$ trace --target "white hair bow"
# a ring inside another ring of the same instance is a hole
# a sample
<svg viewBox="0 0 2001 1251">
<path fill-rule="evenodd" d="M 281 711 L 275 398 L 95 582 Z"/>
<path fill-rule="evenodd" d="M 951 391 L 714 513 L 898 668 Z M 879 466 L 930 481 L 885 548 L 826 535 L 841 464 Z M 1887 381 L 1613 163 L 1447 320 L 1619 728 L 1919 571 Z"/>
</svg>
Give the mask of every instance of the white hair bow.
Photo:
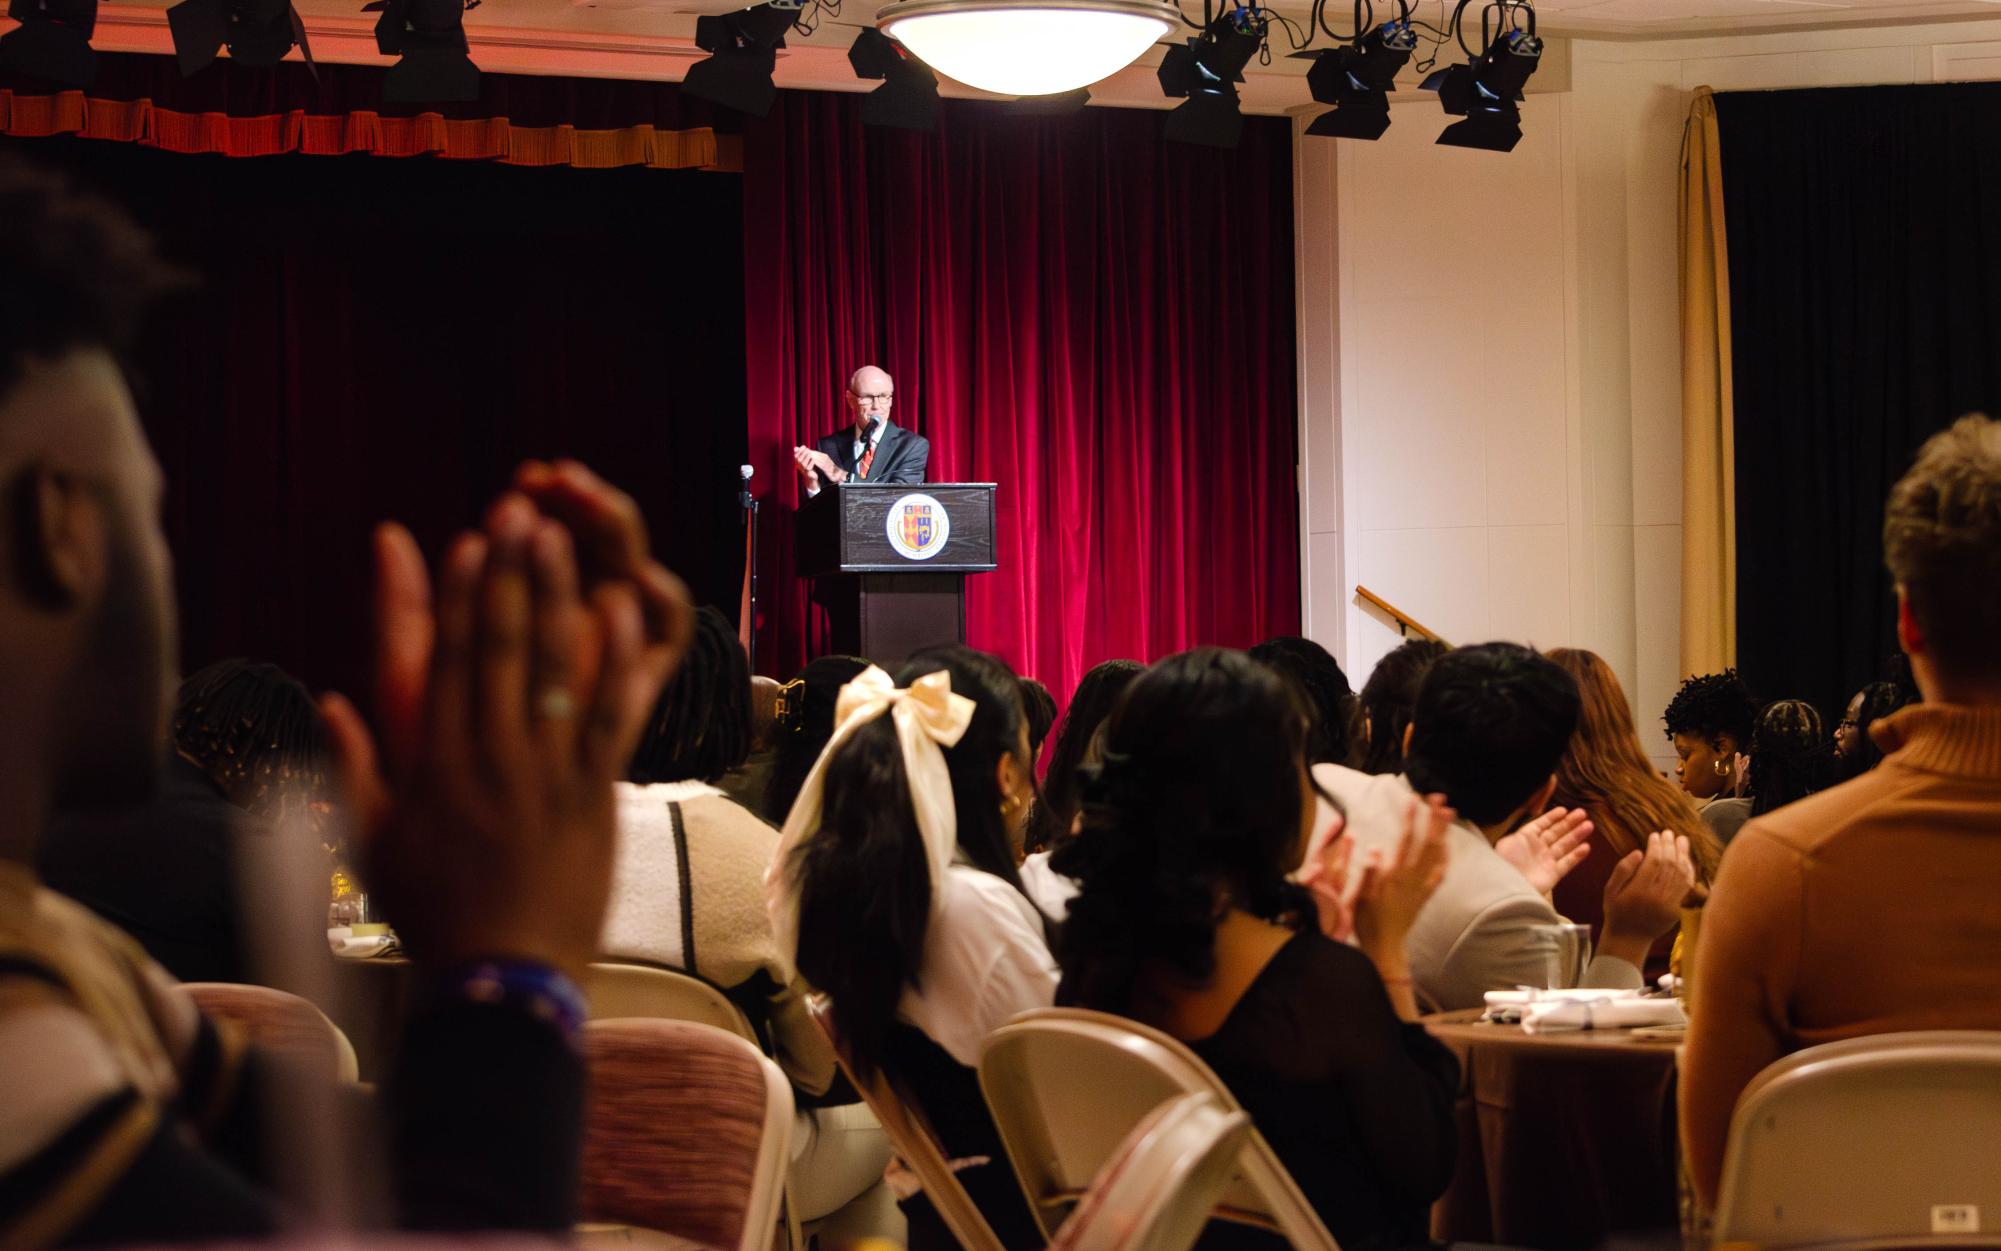
<svg viewBox="0 0 2001 1251">
<path fill-rule="evenodd" d="M 830 758 L 860 727 L 888 712 L 893 718 L 916 822 L 925 846 L 936 907 L 937 885 L 957 850 L 956 817 L 950 774 L 942 751 L 960 742 L 975 712 L 975 701 L 952 692 L 949 672 L 939 670 L 920 677 L 907 688 L 898 688 L 884 670 L 872 665 L 842 688 L 836 704 L 836 730 L 809 774 L 786 819 L 776 853 L 766 873 L 766 903 L 781 956 L 790 964 L 796 957 L 799 898 L 791 867 L 797 848 L 821 827 L 824 777 Z"/>
</svg>

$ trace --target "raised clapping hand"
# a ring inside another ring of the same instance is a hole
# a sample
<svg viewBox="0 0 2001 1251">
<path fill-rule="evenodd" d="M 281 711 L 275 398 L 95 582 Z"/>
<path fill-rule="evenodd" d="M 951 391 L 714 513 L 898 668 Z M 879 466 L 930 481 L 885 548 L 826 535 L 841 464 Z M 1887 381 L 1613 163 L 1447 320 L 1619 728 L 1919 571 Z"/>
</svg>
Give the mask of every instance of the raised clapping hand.
<svg viewBox="0 0 2001 1251">
<path fill-rule="evenodd" d="M 622 774 L 662 684 L 679 661 L 692 627 L 692 611 L 681 584 L 650 558 L 637 507 L 578 465 L 524 465 L 516 486 L 490 509 L 482 532 L 459 535 L 443 560 L 434 599 L 421 553 L 404 528 L 385 524 L 376 537 L 378 745 L 351 702 L 335 694 L 323 701 L 336 754 L 352 802 L 368 880 L 413 958 L 440 968 L 484 957 L 532 960 L 575 974 L 595 955 L 608 896 L 615 843 L 613 781 Z"/>
<path fill-rule="evenodd" d="M 836 482 L 843 480 L 844 474 L 830 456 L 815 449 L 798 445 L 794 450 L 795 464 L 808 487 L 817 485 L 815 470 L 825 475 L 829 481 Z"/>
<path fill-rule="evenodd" d="M 1520 872 L 1538 894 L 1548 895 L 1559 881 L 1586 860 L 1589 854 L 1588 840 L 1593 828 L 1584 810 L 1556 807 L 1499 840 L 1494 849 Z"/>
<path fill-rule="evenodd" d="M 1650 835 L 1646 849 L 1632 851 L 1615 865 L 1604 892 L 1604 922 L 1599 953 L 1616 955 L 1636 965 L 1643 965 L 1648 947 L 1677 923 L 1679 912 L 1695 883 L 1695 871 L 1688 838 L 1662 830 Z"/>
</svg>

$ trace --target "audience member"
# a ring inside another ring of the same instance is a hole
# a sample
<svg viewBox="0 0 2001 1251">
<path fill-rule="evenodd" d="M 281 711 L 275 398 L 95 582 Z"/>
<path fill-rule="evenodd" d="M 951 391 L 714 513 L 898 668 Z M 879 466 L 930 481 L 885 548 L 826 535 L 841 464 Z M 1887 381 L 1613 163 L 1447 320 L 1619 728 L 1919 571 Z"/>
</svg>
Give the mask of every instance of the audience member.
<svg viewBox="0 0 2001 1251">
<path fill-rule="evenodd" d="M 161 485 L 115 356 L 161 276 L 146 241 L 115 210 L 9 161 L 0 169 L 0 414 L 0 487 L 12 505 L 0 514 L 0 761 L 0 1057 L 0 1242 L 10 1247 L 198 1240 L 265 1234 L 287 1219 L 287 1199 L 266 1180 L 296 1172 L 304 1126 L 264 1141 L 259 1112 L 269 1094 L 294 1080 L 201 1015 L 187 994 L 127 936 L 39 883 L 31 868 L 52 810 L 147 799 L 167 734 L 164 680 L 176 630 L 165 543 L 158 524 Z M 476 534 L 454 543 L 434 596 L 413 540 L 386 526 L 378 545 L 381 754 L 350 704 L 330 697 L 325 714 L 373 852 L 371 885 L 393 901 L 426 995 L 409 1023 L 387 1102 L 391 1134 L 384 1147 L 351 1143 L 347 1156 L 385 1157 L 398 1194 L 395 1219 L 412 1226 L 566 1229 L 574 1221 L 584 1073 L 573 1038 L 578 998 L 568 976 L 592 957 L 613 854 L 612 782 L 678 653 L 687 613 L 678 584 L 649 558 L 635 508 L 580 469 L 529 466 Z M 352 1220 L 368 1213 L 319 1212 L 319 1220 Z"/>
<path fill-rule="evenodd" d="M 1585 855 L 1590 825 L 1584 813 L 1555 810 L 1515 828 L 1547 806 L 1579 717 L 1578 687 L 1562 669 L 1530 648 L 1494 643 L 1451 650 L 1434 663 L 1424 679 L 1405 736 L 1405 777 L 1374 776 L 1331 765 L 1316 766 L 1314 776 L 1346 812 L 1347 829 L 1359 850 L 1383 852 L 1394 846 L 1415 793 L 1439 793 L 1459 814 L 1448 836 L 1452 856 L 1441 885 L 1410 931 L 1410 959 L 1418 990 L 1440 1009 L 1480 1007 L 1488 990 L 1549 985 L 1549 930 L 1562 919 L 1545 896 Z M 1603 894 L 1603 922 L 1595 957 L 1583 971 L 1581 985 L 1637 988 L 1648 949 L 1673 926 L 1695 879 L 1687 837 L 1660 830 L 1614 865 Z"/>
<path fill-rule="evenodd" d="M 1325 648 L 1308 638 L 1276 637 L 1250 648 L 1249 657 L 1272 668 L 1294 688 L 1312 717 L 1307 738 L 1308 763 L 1354 764 L 1359 746 L 1359 703 L 1341 666 Z"/>
<path fill-rule="evenodd" d="M 1751 802 L 1740 794 L 1748 781 L 1742 776 L 1741 757 L 1749 748 L 1760 705 L 1733 668 L 1718 674 L 1690 677 L 1683 682 L 1662 716 L 1666 732 L 1677 754 L 1676 780 L 1693 799 L 1721 845 L 1728 843 L 1750 814 Z"/>
<path fill-rule="evenodd" d="M 834 731 L 834 718 L 837 696 L 842 687 L 867 668 L 869 662 L 856 656 L 832 655 L 811 660 L 794 680 L 784 686 L 774 729 L 775 749 L 770 777 L 759 812 L 773 826 L 782 826 L 798 793 Z"/>
<path fill-rule="evenodd" d="M 956 645 L 921 652 L 899 670 L 900 686 L 872 667 L 840 692 L 838 727 L 794 804 L 767 879 L 768 899 L 782 954 L 791 954 L 805 979 L 829 996 L 833 1018 L 852 1059 L 865 1069 L 888 1068 L 913 1091 L 951 1158 L 977 1160 L 957 1174 L 1009 1251 L 1042 1247 L 1039 1234 L 984 1103 L 973 1068 L 986 1035 L 1020 1011 L 1052 1004 L 1057 978 L 1041 915 L 1023 892 L 1015 862 L 1033 780 L 1018 681 L 1005 664 L 987 654 Z M 910 1245 L 920 1251 L 957 1245 L 922 1198 L 909 1203 Z"/>
<path fill-rule="evenodd" d="M 308 690 L 276 666 L 231 659 L 206 668 L 181 684 L 172 715 L 171 746 L 157 794 L 141 806 L 59 813 L 38 849 L 37 866 L 43 884 L 82 903 L 132 937 L 175 978 L 185 982 L 259 981 L 249 923 L 241 911 L 246 867 L 239 843 L 250 838 L 298 837 L 316 850 L 327 833 L 329 751 L 325 725 Z"/>
<path fill-rule="evenodd" d="M 1057 710 L 1053 695 L 1043 683 L 1031 677 L 1022 677 L 1020 683 L 1031 752 L 1034 759 L 1040 761 L 1044 745 L 1054 724 Z"/>
<path fill-rule="evenodd" d="M 1558 765 L 1553 804 L 1587 813 L 1592 825 L 1588 858 L 1556 884 L 1551 901 L 1567 919 L 1592 926 L 1594 942 L 1603 931 L 1603 893 L 1616 864 L 1631 853 L 1644 850 L 1652 833 L 1665 830 L 1688 840 L 1699 888 L 1712 879 L 1722 849 L 1687 795 L 1665 779 L 1644 752 L 1625 693 L 1610 665 L 1595 652 L 1559 647 L 1547 655 L 1576 682 L 1580 696 L 1580 714 L 1575 732 Z M 1648 968 L 1664 972 L 1671 942 L 1664 938 L 1651 952 Z"/>
<path fill-rule="evenodd" d="M 1759 816 L 1825 788 L 1830 778 L 1831 752 L 1820 714 L 1811 704 L 1797 700 L 1782 700 L 1768 705 L 1760 714 L 1753 733 L 1748 756 L 1747 785 L 1751 806 L 1750 817 Z"/>
<path fill-rule="evenodd" d="M 749 678 L 750 738 L 749 753 L 743 762 L 729 770 L 715 785 L 732 800 L 747 810 L 758 811 L 769 784 L 774 763 L 778 726 L 778 713 L 783 688 L 772 678 L 754 675 Z"/>
<path fill-rule="evenodd" d="M 1094 732 L 1104 722 L 1127 685 L 1141 672 L 1142 666 L 1131 660 L 1116 659 L 1103 662 L 1087 671 L 1073 694 L 1048 754 L 1048 766 L 1030 816 L 1026 846 L 1029 853 L 1045 852 L 1069 834 L 1078 809 L 1077 771 Z"/>
<path fill-rule="evenodd" d="M 2001 423 L 1976 415 L 1929 439 L 1888 498 L 1884 527 L 1885 559 L 1897 589 L 1899 638 L 1923 702 L 1890 715 L 1873 728 L 1886 757 L 1874 771 L 1751 821 L 1738 836 L 1718 875 L 1701 930 L 1680 1093 L 1684 1156 L 1701 1203 L 1715 1202 L 1731 1118 L 1743 1089 L 1769 1064 L 1802 1047 L 1876 1033 L 1947 1029 L 2001 1030 L 2001 980 L 1994 976 L 1994 953 L 2001 948 L 2001 914 L 1992 906 L 1993 886 L 2001 875 L 2001 630 Z"/>
<path fill-rule="evenodd" d="M 1359 769 L 1367 774 L 1400 774 L 1403 769 L 1403 755 L 1406 732 L 1419 689 L 1430 666 L 1450 649 L 1437 640 L 1411 639 L 1380 658 L 1359 695 L 1365 751 Z"/>
<path fill-rule="evenodd" d="M 688 655 L 661 695 L 619 793 L 619 853 L 603 946 L 607 956 L 687 970 L 724 991 L 771 1043 L 776 1059 L 807 1102 L 827 1093 L 836 1073 L 833 1051 L 805 1006 L 807 987 L 780 952 L 763 901 L 763 879 L 778 845 L 778 832 L 712 785 L 741 759 L 749 743 L 750 705 L 746 657 L 729 622 L 713 608 L 700 609 Z M 904 1223 L 882 1178 L 889 1156 L 888 1140 L 864 1106 L 801 1107 L 795 1119 L 789 1195 L 803 1221 L 826 1221 L 819 1234 L 835 1247 L 873 1236 L 901 1243 Z"/>
<path fill-rule="evenodd" d="M 1872 738 L 1870 731 L 1875 722 L 1900 709 L 1911 701 L 1906 688 L 1896 682 L 1878 681 L 1866 685 L 1851 698 L 1833 735 L 1836 780 L 1849 780 L 1873 769 L 1883 759 L 1883 754 Z"/>
<path fill-rule="evenodd" d="M 1288 880 L 1311 836 L 1315 795 L 1306 754 L 1310 720 L 1275 674 L 1239 653 L 1205 648 L 1164 659 L 1135 680 L 1106 727 L 1105 762 L 1087 783 L 1082 832 L 1056 851 L 1055 865 L 1082 885 L 1058 940 L 1064 976 L 1058 1001 L 1131 1016 L 1187 1041 L 1230 1087 L 1342 1247 L 1362 1251 L 1423 1244 L 1430 1207 L 1453 1175 L 1459 1069 L 1451 1054 L 1419 1025 L 1404 946 L 1409 927 L 1444 871 L 1448 809 L 1411 805 L 1395 854 L 1363 871 L 1351 914 L 1343 904 L 1347 841 L 1333 842 L 1319 898 Z M 1283 1245 L 1273 1237 L 1217 1223 L 1202 1245 Z"/>
</svg>

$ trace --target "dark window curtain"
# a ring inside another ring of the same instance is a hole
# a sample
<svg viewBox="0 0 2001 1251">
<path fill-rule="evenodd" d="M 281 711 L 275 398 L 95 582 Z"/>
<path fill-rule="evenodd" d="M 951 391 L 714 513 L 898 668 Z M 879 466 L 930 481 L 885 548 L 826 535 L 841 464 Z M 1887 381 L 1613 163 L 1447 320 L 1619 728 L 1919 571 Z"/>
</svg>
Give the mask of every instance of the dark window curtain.
<svg viewBox="0 0 2001 1251">
<path fill-rule="evenodd" d="M 768 120 L 745 124 L 745 274 L 751 458 L 772 501 L 762 553 L 761 669 L 788 676 L 816 649 L 803 585 L 792 575 L 791 508 L 801 491 L 789 452 L 845 425 L 844 382 L 857 365 L 879 363 L 895 377 L 895 420 L 932 440 L 931 480 L 998 482 L 998 571 L 968 578 L 968 638 L 1048 683 L 1062 699 L 1088 666 L 1111 656 L 1149 659 L 1200 643 L 1243 645 L 1299 627 L 1290 129 L 1285 119 L 1250 118 L 1234 153 L 1165 144 L 1158 112 L 1090 108 L 1068 117 L 1031 117 L 1002 105 L 947 101 L 938 134 L 926 136 L 859 126 L 859 96 L 785 92 Z"/>
<path fill-rule="evenodd" d="M 203 284 L 167 309 L 139 362 L 140 410 L 168 478 L 167 529 L 176 560 L 185 664 L 191 668 L 231 654 L 277 661 L 313 685 L 366 693 L 371 527 L 384 517 L 406 520 L 433 556 L 455 529 L 474 521 L 523 457 L 577 456 L 635 495 L 648 515 L 656 545 L 702 596 L 733 611 L 742 556 L 733 471 L 744 450 L 739 181 L 735 176 L 654 170 L 521 169 L 482 163 L 300 155 L 247 159 L 167 153 L 118 142 L 0 139 L 0 150 L 59 167 L 124 203 Z"/>
<path fill-rule="evenodd" d="M 1968 410 L 2001 411 L 2001 84 L 1971 84 L 1718 94 L 1734 356 L 1739 661 L 1748 681 L 1766 698 L 1803 697 L 1834 713 L 1896 653 L 1893 591 L 1881 564 L 1882 501 L 1922 440 Z"/>
</svg>

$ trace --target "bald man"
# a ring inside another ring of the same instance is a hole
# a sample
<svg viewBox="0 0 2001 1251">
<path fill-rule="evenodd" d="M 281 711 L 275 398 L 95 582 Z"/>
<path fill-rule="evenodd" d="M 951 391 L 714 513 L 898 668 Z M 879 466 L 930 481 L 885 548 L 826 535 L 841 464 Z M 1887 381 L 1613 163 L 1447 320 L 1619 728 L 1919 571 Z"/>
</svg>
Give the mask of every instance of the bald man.
<svg viewBox="0 0 2001 1251">
<path fill-rule="evenodd" d="M 819 440 L 817 447 L 795 446 L 794 458 L 808 497 L 817 495 L 823 486 L 851 480 L 875 483 L 924 483 L 930 448 L 927 440 L 888 421 L 894 397 L 893 381 L 885 371 L 871 364 L 858 369 L 849 381 L 845 398 L 852 422 L 849 428 Z"/>
</svg>

